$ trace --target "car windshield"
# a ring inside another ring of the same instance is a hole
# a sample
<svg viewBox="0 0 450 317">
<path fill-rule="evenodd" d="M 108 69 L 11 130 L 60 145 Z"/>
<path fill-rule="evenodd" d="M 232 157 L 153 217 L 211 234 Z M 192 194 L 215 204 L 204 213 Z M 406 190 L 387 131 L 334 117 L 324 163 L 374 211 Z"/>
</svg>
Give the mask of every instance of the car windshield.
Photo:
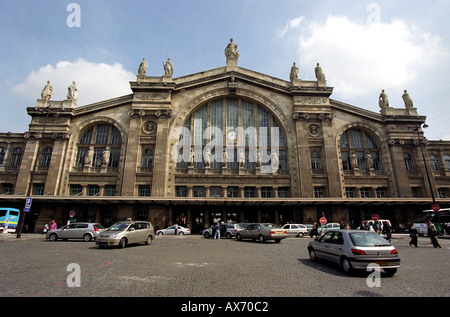
<svg viewBox="0 0 450 317">
<path fill-rule="evenodd" d="M 391 246 L 391 244 L 385 239 L 378 234 L 374 232 L 358 232 L 356 233 L 349 233 L 350 239 L 351 237 L 352 243 L 356 246 L 366 247 L 387 246 Z"/>
<path fill-rule="evenodd" d="M 106 230 L 111 231 L 122 231 L 126 229 L 130 224 L 131 223 L 125 222 L 119 222 L 114 224 Z"/>
<path fill-rule="evenodd" d="M 271 223 L 267 224 L 263 224 L 264 227 L 268 229 L 277 229 L 281 228 L 281 227 L 275 224 Z"/>
</svg>

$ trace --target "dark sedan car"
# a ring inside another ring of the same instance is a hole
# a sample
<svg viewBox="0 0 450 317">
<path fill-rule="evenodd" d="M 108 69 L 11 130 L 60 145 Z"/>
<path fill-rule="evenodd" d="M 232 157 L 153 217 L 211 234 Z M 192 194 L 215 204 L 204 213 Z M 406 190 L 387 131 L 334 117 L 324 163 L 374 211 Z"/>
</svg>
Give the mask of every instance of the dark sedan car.
<svg viewBox="0 0 450 317">
<path fill-rule="evenodd" d="M 339 264 L 345 272 L 349 273 L 355 270 L 366 270 L 369 264 L 377 264 L 387 275 L 394 275 L 400 266 L 400 258 L 396 248 L 390 243 L 378 234 L 374 232 L 357 230 L 332 230 L 326 232 L 324 235 L 308 244 L 308 249 L 311 261 L 316 261 L 319 259 L 325 259 Z"/>
<path fill-rule="evenodd" d="M 274 240 L 277 244 L 283 239 L 287 238 L 287 231 L 276 225 L 271 223 L 256 223 L 248 225 L 245 229 L 239 230 L 236 234 L 236 239 L 239 240 L 248 239 L 257 240 L 260 242 L 264 242 L 267 240 Z"/>
</svg>

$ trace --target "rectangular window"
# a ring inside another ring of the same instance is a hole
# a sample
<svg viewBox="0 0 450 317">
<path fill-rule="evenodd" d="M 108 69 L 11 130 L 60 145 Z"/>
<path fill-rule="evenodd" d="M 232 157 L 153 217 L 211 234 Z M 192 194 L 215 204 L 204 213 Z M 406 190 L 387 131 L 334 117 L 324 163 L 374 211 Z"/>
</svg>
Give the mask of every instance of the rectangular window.
<svg viewBox="0 0 450 317">
<path fill-rule="evenodd" d="M 252 198 L 256 197 L 255 191 L 255 187 L 245 187 L 244 190 L 244 197 L 248 198 Z"/>
<path fill-rule="evenodd" d="M 346 197 L 349 198 L 354 198 L 355 196 L 354 189 L 349 187 L 347 187 L 346 190 Z"/>
<path fill-rule="evenodd" d="M 264 198 L 271 198 L 272 196 L 272 188 L 270 187 L 262 187 L 261 190 L 261 197 Z"/>
<path fill-rule="evenodd" d="M 114 185 L 106 185 L 105 188 L 104 196 L 115 196 L 116 194 L 116 186 Z"/>
<path fill-rule="evenodd" d="M 323 187 L 314 187 L 314 197 L 317 198 L 323 198 L 324 196 L 324 192 Z"/>
<path fill-rule="evenodd" d="M 446 189 L 447 188 L 438 188 L 438 194 L 439 198 L 447 198 Z"/>
<path fill-rule="evenodd" d="M 284 198 L 289 197 L 289 188 L 287 187 L 279 187 L 278 190 L 278 197 Z"/>
<path fill-rule="evenodd" d="M 376 190 L 376 194 L 377 198 L 384 198 L 388 197 L 386 195 L 386 189 L 384 188 L 377 188 Z"/>
<path fill-rule="evenodd" d="M 185 186 L 176 186 L 176 197 L 187 197 L 187 187 Z"/>
<path fill-rule="evenodd" d="M 98 185 L 88 185 L 88 196 L 98 196 L 100 193 L 100 189 Z"/>
<path fill-rule="evenodd" d="M 95 135 L 95 144 L 107 144 L 108 140 L 108 136 L 110 127 L 109 125 L 98 125 L 97 128 Z"/>
<path fill-rule="evenodd" d="M 151 190 L 150 185 L 139 185 L 139 196 L 150 196 L 151 194 Z"/>
<path fill-rule="evenodd" d="M 33 184 L 33 195 L 44 195 L 44 190 L 45 184 L 41 184 L 37 183 L 38 184 Z"/>
<path fill-rule="evenodd" d="M 412 187 L 411 190 L 411 196 L 414 198 L 419 198 L 420 196 L 420 188 L 418 187 Z"/>
<path fill-rule="evenodd" d="M 77 184 L 74 184 L 70 186 L 70 195 L 74 196 L 78 196 L 82 194 L 82 186 Z"/>
<path fill-rule="evenodd" d="M 361 188 L 360 190 L 361 198 L 370 198 L 370 189 L 368 188 Z"/>
<path fill-rule="evenodd" d="M 238 197 L 238 187 L 234 186 L 229 186 L 227 189 L 227 197 L 231 198 L 236 197 Z"/>
<path fill-rule="evenodd" d="M 205 197 L 205 188 L 202 186 L 194 186 L 193 189 L 193 197 Z"/>
<path fill-rule="evenodd" d="M 221 197 L 221 189 L 223 189 L 219 186 L 213 186 L 211 187 L 210 188 L 210 197 Z"/>
</svg>

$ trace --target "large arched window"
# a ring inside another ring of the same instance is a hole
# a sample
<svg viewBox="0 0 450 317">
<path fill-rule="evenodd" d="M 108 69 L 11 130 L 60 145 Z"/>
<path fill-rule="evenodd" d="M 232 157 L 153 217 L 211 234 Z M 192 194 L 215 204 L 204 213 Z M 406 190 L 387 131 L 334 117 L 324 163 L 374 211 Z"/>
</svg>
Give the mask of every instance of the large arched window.
<svg viewBox="0 0 450 317">
<path fill-rule="evenodd" d="M 218 169 L 222 168 L 235 169 L 241 168 L 251 170 L 258 168 L 270 168 L 274 171 L 279 169 L 283 170 L 287 169 L 287 148 L 284 134 L 281 127 L 272 114 L 259 104 L 243 99 L 230 97 L 212 101 L 200 107 L 186 119 L 178 144 L 179 149 L 177 161 L 177 167 L 184 168 L 190 166 L 196 168 L 209 168 Z"/>
<path fill-rule="evenodd" d="M 100 167 L 105 164 L 108 167 L 118 167 L 119 163 L 122 140 L 120 132 L 116 127 L 110 124 L 97 124 L 89 127 L 82 133 L 78 143 L 78 149 L 76 161 L 76 166 L 79 167 L 87 166 L 92 167 Z"/>
<path fill-rule="evenodd" d="M 344 132 L 341 138 L 340 143 L 341 152 L 343 167 L 344 170 L 350 170 L 354 168 L 357 168 L 361 170 L 372 168 L 376 170 L 381 170 L 381 161 L 379 152 L 379 148 L 375 140 L 366 130 L 353 128 Z M 354 160 L 351 159 L 354 155 L 356 156 Z"/>
</svg>

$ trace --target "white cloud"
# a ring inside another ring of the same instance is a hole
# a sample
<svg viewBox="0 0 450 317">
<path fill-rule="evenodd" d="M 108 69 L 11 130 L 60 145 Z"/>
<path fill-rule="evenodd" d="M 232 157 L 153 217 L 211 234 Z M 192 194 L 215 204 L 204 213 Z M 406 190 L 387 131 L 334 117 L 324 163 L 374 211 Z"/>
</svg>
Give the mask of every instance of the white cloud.
<svg viewBox="0 0 450 317">
<path fill-rule="evenodd" d="M 93 63 L 80 58 L 74 61 L 60 61 L 55 66 L 49 65 L 44 66 L 30 73 L 23 83 L 13 87 L 13 92 L 27 98 L 39 99 L 42 90 L 49 79 L 53 87 L 53 92 L 51 100 L 61 100 L 66 99 L 67 91 L 68 86 L 74 81 L 76 82 L 79 94 L 78 105 L 84 105 L 132 93 L 130 88 L 129 81 L 135 80 L 136 75 L 131 72 L 126 70 L 121 64 L 115 63 L 111 65 L 103 63 Z"/>
<path fill-rule="evenodd" d="M 416 80 L 422 71 L 439 63 L 441 47 L 441 40 L 438 36 L 424 32 L 399 20 L 395 20 L 389 23 L 380 22 L 365 24 L 359 24 L 351 21 L 346 17 L 329 16 L 324 24 L 305 21 L 302 16 L 296 19 L 289 20 L 284 29 L 278 32 L 278 36 L 284 36 L 288 32 L 295 33 L 298 40 L 298 53 L 300 69 L 300 78 L 307 80 L 314 80 L 314 67 L 319 61 L 327 78 L 328 85 L 335 87 L 335 94 L 344 99 L 348 99 L 378 92 L 382 89 L 392 89 L 400 93 Z"/>
<path fill-rule="evenodd" d="M 283 38 L 287 32 L 298 28 L 305 17 L 303 16 L 301 16 L 296 18 L 288 20 L 288 21 L 283 29 L 278 31 L 277 33 L 278 37 Z"/>
</svg>

